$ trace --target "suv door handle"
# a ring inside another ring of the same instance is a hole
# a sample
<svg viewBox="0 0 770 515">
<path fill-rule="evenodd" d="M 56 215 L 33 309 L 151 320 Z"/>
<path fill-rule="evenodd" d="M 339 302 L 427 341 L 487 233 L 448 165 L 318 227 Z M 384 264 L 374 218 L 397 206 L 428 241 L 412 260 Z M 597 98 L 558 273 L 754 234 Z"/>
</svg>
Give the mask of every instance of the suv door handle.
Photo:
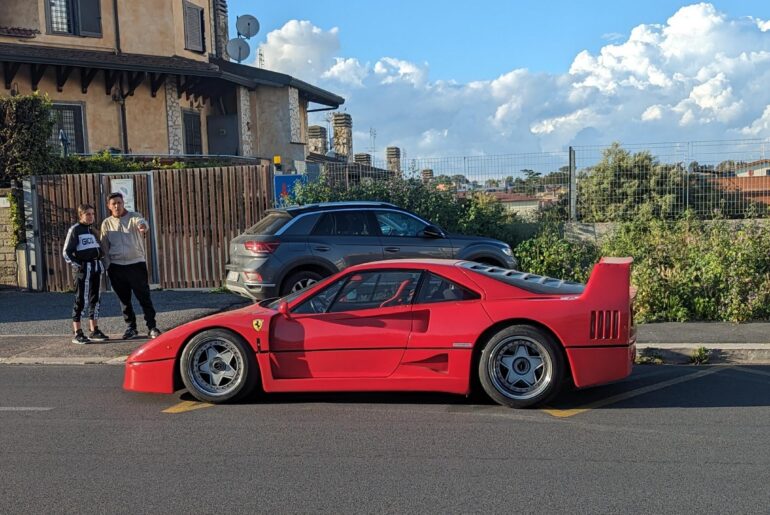
<svg viewBox="0 0 770 515">
<path fill-rule="evenodd" d="M 400 251 L 400 248 L 398 247 L 386 247 L 385 246 L 384 251 L 390 253 L 395 253 Z"/>
<path fill-rule="evenodd" d="M 314 251 L 315 250 L 322 252 L 325 252 L 330 250 L 330 248 L 329 246 L 319 245 L 314 247 Z"/>
</svg>

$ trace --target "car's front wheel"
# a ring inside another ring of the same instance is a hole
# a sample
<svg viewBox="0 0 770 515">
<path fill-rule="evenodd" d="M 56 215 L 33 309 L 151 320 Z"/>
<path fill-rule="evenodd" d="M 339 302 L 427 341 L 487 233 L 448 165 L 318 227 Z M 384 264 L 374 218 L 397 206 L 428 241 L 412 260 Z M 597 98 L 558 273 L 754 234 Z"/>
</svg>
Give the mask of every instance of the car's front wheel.
<svg viewBox="0 0 770 515">
<path fill-rule="evenodd" d="M 221 403 L 238 400 L 250 394 L 258 382 L 259 372 L 254 351 L 241 337 L 227 330 L 216 329 L 202 332 L 191 339 L 184 348 L 180 362 L 181 377 L 188 391 L 197 399 L 204 402 Z"/>
<path fill-rule="evenodd" d="M 515 408 L 522 408 L 544 403 L 557 393 L 562 385 L 565 365 L 561 351 L 552 337 L 540 329 L 527 325 L 512 325 L 500 331 L 490 338 L 482 352 L 478 371 L 480 381 L 486 393 L 499 404 Z"/>
</svg>

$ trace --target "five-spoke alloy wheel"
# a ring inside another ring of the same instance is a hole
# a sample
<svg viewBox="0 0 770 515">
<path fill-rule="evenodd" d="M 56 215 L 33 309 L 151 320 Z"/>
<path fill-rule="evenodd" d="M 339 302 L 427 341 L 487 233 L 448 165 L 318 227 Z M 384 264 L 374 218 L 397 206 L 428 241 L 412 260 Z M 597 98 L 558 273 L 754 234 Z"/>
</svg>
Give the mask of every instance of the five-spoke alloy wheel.
<svg viewBox="0 0 770 515">
<path fill-rule="evenodd" d="M 256 385 L 259 373 L 254 351 L 241 337 L 227 330 L 207 330 L 193 337 L 185 346 L 180 362 L 180 370 L 183 381 L 189 392 L 197 399 L 205 402 L 218 403 L 237 400 L 249 394 Z"/>
<path fill-rule="evenodd" d="M 564 372 L 564 360 L 561 352 L 551 336 L 537 328 L 525 325 L 512 325 L 500 331 L 490 338 L 482 352 L 478 370 L 480 382 L 488 395 L 499 404 L 517 408 L 521 408 L 543 403 L 557 393 L 562 384 Z"/>
</svg>

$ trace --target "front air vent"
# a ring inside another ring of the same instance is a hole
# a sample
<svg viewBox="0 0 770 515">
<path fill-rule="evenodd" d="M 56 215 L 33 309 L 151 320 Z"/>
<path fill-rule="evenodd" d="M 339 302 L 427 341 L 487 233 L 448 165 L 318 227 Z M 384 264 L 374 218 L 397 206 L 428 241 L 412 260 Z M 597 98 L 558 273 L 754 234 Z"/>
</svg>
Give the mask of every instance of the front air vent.
<svg viewBox="0 0 770 515">
<path fill-rule="evenodd" d="M 591 311 L 590 338 L 598 340 L 618 339 L 620 331 L 620 312 L 616 310 L 607 310 L 603 311 Z"/>
</svg>

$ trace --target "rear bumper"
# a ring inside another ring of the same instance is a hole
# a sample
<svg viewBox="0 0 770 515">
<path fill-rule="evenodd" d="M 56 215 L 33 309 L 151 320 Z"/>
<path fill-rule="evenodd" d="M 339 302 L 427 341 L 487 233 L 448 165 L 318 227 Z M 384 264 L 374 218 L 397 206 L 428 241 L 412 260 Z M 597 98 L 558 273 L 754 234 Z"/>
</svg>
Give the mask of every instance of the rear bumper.
<svg viewBox="0 0 770 515">
<path fill-rule="evenodd" d="M 577 347 L 565 348 L 570 365 L 575 386 L 581 388 L 603 384 L 623 379 L 631 374 L 636 354 L 636 346 L 634 342 L 628 345 L 618 346 L 584 347 Z"/>
<path fill-rule="evenodd" d="M 130 391 L 171 394 L 175 391 L 174 384 L 174 369 L 175 359 L 171 358 L 163 360 L 144 362 L 127 362 L 125 366 L 123 389 Z"/>
<path fill-rule="evenodd" d="M 263 300 L 269 298 L 278 297 L 278 287 L 273 284 L 252 284 L 235 281 L 225 281 L 225 285 L 228 290 L 248 298 L 255 300 Z"/>
</svg>

